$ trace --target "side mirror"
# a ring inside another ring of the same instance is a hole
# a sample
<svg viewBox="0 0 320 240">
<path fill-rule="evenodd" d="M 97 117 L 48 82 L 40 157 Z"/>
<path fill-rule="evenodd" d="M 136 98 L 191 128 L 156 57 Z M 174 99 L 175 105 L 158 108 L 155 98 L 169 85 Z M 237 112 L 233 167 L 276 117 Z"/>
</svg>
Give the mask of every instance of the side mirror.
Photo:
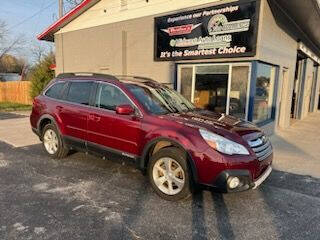
<svg viewBox="0 0 320 240">
<path fill-rule="evenodd" d="M 116 107 L 116 113 L 120 115 L 130 115 L 134 114 L 135 110 L 131 105 L 120 105 Z"/>
</svg>

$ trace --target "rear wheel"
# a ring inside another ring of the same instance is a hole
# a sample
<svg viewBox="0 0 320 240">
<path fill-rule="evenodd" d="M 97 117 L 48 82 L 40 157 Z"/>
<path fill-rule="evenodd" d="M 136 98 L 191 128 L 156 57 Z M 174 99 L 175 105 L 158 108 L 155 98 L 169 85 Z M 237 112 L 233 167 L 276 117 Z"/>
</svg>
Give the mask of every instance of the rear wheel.
<svg viewBox="0 0 320 240">
<path fill-rule="evenodd" d="M 186 153 L 174 147 L 169 147 L 160 150 L 152 156 L 149 163 L 148 170 L 149 179 L 153 188 L 159 196 L 167 200 L 175 201 L 187 198 L 191 196 L 192 190 L 192 182 L 191 180 L 186 157 Z"/>
<path fill-rule="evenodd" d="M 62 158 L 66 157 L 69 151 L 68 149 L 63 146 L 62 140 L 60 135 L 55 125 L 51 124 L 47 124 L 44 128 L 42 132 L 42 137 L 43 145 L 47 153 L 53 158 Z"/>
</svg>

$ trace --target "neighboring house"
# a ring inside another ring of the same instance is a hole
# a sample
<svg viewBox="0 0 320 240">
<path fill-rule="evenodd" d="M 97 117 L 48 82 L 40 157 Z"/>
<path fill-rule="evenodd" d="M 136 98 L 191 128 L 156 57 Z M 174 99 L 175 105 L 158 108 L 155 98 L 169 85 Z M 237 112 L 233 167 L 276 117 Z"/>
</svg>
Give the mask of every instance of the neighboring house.
<svg viewBox="0 0 320 240">
<path fill-rule="evenodd" d="M 300 119 L 317 110 L 320 84 L 320 33 L 319 29 L 320 15 L 320 8 L 316 0 L 188 0 L 181 1 L 155 0 L 142 1 L 129 0 L 84 0 L 80 5 L 53 24 L 37 37 L 41 40 L 55 42 L 56 50 L 56 74 L 64 72 L 99 72 L 103 73 L 141 75 L 166 83 L 172 83 L 178 91 L 197 106 L 247 119 L 270 131 L 278 127 L 284 128 L 290 126 L 291 118 Z"/>
<path fill-rule="evenodd" d="M 20 75 L 16 73 L 0 73 L 0 81 L 3 82 L 16 81 L 20 81 L 21 79 L 21 75 Z"/>
</svg>

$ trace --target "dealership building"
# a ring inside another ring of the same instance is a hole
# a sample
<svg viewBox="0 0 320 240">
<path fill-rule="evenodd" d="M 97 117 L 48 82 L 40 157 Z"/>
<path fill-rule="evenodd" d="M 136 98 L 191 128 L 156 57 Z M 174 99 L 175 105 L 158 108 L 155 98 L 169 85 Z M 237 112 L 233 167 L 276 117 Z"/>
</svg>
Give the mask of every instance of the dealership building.
<svg viewBox="0 0 320 240">
<path fill-rule="evenodd" d="M 295 121 L 303 119 L 309 114 L 319 110 L 320 69 L 320 4 L 317 0 L 185 0 L 84 0 L 81 4 L 49 27 L 37 39 L 54 42 L 56 47 L 56 74 L 67 72 L 93 72 L 120 75 L 135 75 L 149 77 L 173 87 L 198 107 L 239 117 L 253 122 L 270 132 L 282 128 L 286 128 Z"/>
</svg>

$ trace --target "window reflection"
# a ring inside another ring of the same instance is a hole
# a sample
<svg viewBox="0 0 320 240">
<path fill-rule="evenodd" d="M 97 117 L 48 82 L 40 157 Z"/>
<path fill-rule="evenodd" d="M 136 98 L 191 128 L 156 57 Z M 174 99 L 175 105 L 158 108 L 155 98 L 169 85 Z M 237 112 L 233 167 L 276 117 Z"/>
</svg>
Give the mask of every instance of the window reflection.
<svg viewBox="0 0 320 240">
<path fill-rule="evenodd" d="M 257 123 L 265 121 L 271 119 L 272 115 L 272 110 L 274 91 L 275 71 L 275 67 L 270 66 L 270 65 L 259 63 L 258 66 L 257 72 L 256 91 L 254 103 L 254 109 L 253 122 Z"/>
<path fill-rule="evenodd" d="M 247 91 L 249 72 L 249 66 L 233 66 L 232 71 L 232 77 L 230 95 L 229 114 L 236 117 L 243 119 L 247 118 L 246 117 L 246 111 L 247 95 Z"/>
</svg>

